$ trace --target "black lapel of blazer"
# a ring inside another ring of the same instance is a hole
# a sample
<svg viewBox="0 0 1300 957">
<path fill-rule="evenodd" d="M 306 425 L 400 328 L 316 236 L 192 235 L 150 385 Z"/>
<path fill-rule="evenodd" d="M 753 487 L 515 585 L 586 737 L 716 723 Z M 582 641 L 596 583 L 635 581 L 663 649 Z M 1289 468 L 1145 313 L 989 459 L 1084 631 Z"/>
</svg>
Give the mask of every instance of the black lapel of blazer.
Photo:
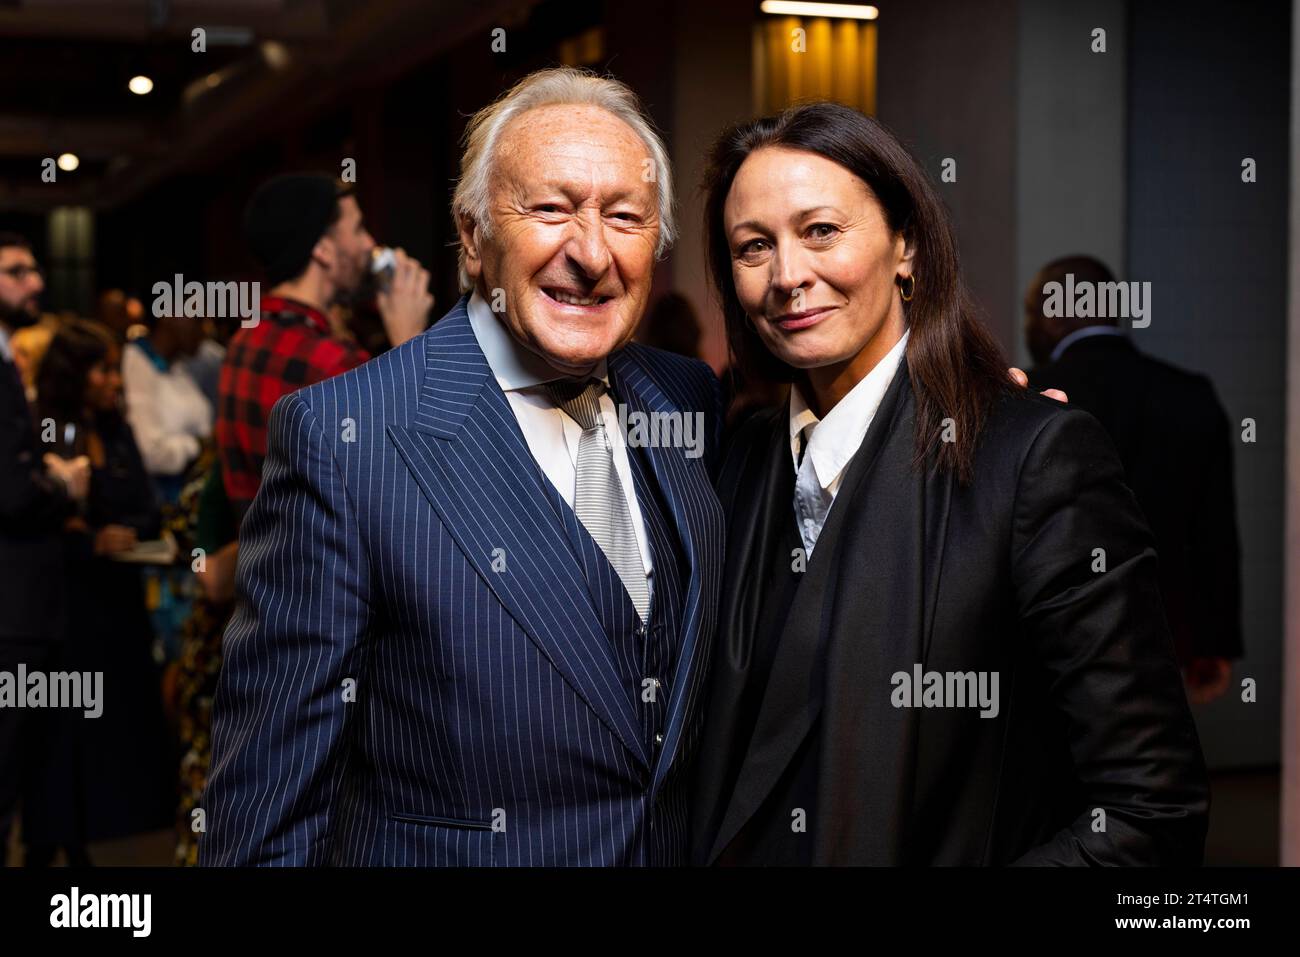
<svg viewBox="0 0 1300 957">
<path fill-rule="evenodd" d="M 727 522 L 724 585 L 719 598 L 717 634 L 709 664 L 708 709 L 701 728 L 692 802 L 692 859 L 704 864 L 732 798 L 740 764 L 753 729 L 742 703 L 746 699 L 762 615 L 767 549 L 777 547 L 788 524 L 793 521 L 791 499 L 793 486 L 788 436 L 788 405 L 755 413 L 733 437 L 718 479 L 718 492 Z"/>
<path fill-rule="evenodd" d="M 907 862 L 921 714 L 916 708 L 895 706 L 896 674 L 913 680 L 918 666 L 924 672 L 934 619 L 953 483 L 952 475 L 929 466 L 920 474 L 913 466 L 914 401 L 909 391 L 898 427 L 869 480 L 860 487 L 838 543 L 840 574 L 824 657 L 825 675 L 820 730 L 822 737 L 813 839 L 813 863 L 826 865 L 855 864 L 898 865 Z"/>
<path fill-rule="evenodd" d="M 847 472 L 791 607 L 772 666 L 756 726 L 725 815 L 707 861 L 714 862 L 774 788 L 822 710 L 824 676 L 836 585 L 845 560 L 837 547 L 849 511 L 846 507 L 859 487 L 868 482 L 886 443 L 903 441 L 910 450 L 913 436 L 897 434 L 910 407 L 910 383 L 903 360 Z"/>
</svg>

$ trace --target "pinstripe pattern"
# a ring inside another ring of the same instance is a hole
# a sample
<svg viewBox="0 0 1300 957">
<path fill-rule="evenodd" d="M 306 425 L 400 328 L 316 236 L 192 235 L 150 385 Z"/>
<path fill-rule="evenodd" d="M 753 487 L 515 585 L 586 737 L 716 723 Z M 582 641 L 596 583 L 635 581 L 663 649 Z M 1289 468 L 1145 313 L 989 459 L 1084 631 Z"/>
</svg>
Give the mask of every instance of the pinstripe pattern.
<svg viewBox="0 0 1300 957">
<path fill-rule="evenodd" d="M 628 449 L 634 488 L 639 501 L 655 560 L 655 585 L 648 628 L 632 636 L 633 649 L 640 657 L 636 688 L 643 735 L 651 752 L 662 747 L 669 702 L 678 677 L 676 666 L 681 652 L 681 624 L 684 599 L 682 584 L 689 576 L 684 553 L 676 545 L 676 530 L 668 517 L 661 491 L 647 466 L 646 453 L 638 449 Z M 676 818 L 667 826 L 652 830 L 648 861 L 684 863 L 673 843 L 680 827 L 689 831 L 686 815 L 674 808 L 671 812 Z M 626 626 L 636 629 L 641 623 L 632 611 L 630 598 L 624 598 Z M 648 678 L 659 682 L 652 702 L 645 701 L 643 681 Z"/>
<path fill-rule="evenodd" d="M 225 638 L 225 661 L 214 708 L 213 763 L 204 803 L 208 817 L 199 855 L 203 864 L 508 865 L 681 863 L 686 858 L 686 774 L 697 742 L 721 570 L 723 518 L 709 481 L 718 423 L 717 383 L 702 364 L 631 344 L 608 358 L 611 388 L 632 410 L 703 410 L 710 429 L 706 457 L 688 460 L 682 448 L 635 450 L 634 479 L 657 553 L 681 554 L 673 622 L 651 613 L 672 641 L 645 643 L 638 661 L 621 637 L 617 602 L 631 604 L 611 567 L 586 572 L 576 520 L 537 466 L 472 334 L 462 301 L 428 333 L 366 365 L 282 399 L 273 412 L 263 486 L 241 530 L 240 601 Z M 673 663 L 659 714 L 647 715 L 637 693 L 655 653 Z M 345 679 L 356 681 L 355 702 L 345 701 Z"/>
<path fill-rule="evenodd" d="M 606 554 L 574 510 L 569 508 L 559 490 L 547 483 L 547 492 L 553 509 L 563 526 L 586 580 L 598 620 L 612 648 L 620 680 L 639 717 L 639 728 L 646 753 L 655 756 L 663 746 L 668 702 L 675 677 L 681 638 L 682 583 L 690 573 L 646 450 L 628 448 L 628 458 L 634 490 L 645 525 L 654 562 L 656 583 L 649 620 L 645 625 Z M 653 820 L 647 821 L 647 839 L 635 847 L 631 864 L 680 862 L 673 827 L 654 827 Z M 643 683 L 648 679 L 659 683 L 647 697 Z M 658 806 L 661 815 L 673 802 L 662 800 Z"/>
</svg>

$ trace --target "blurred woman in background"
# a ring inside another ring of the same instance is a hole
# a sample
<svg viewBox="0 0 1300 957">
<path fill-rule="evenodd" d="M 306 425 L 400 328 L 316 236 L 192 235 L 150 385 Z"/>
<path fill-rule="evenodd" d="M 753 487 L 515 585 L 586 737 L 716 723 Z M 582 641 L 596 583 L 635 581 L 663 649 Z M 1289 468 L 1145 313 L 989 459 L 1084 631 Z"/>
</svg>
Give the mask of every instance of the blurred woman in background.
<svg viewBox="0 0 1300 957">
<path fill-rule="evenodd" d="M 215 409 L 194 375 L 190 364 L 197 356 L 206 336 L 205 321 L 190 316 L 156 316 L 144 313 L 149 332 L 131 340 L 123 347 L 122 376 L 125 395 L 125 413 L 144 463 L 165 511 L 178 509 L 181 491 L 191 468 L 210 449 Z M 180 633 L 196 594 L 188 562 L 169 567 L 151 566 L 143 570 L 146 600 L 155 637 L 153 655 L 160 664 L 170 664 L 179 655 Z"/>
<path fill-rule="evenodd" d="M 69 600 L 68 629 L 51 670 L 102 673 L 100 716 L 89 719 L 81 709 L 49 709 L 43 716 L 43 743 L 37 748 L 38 768 L 23 799 L 22 828 L 28 866 L 49 865 L 62 847 L 71 865 L 89 865 L 88 844 L 168 827 L 175 802 L 173 754 L 162 713 L 158 670 L 149 653 L 152 637 L 137 564 L 125 561 L 139 541 L 158 536 L 160 511 L 130 428 L 121 413 L 120 349 L 108 330 L 88 321 L 71 320 L 54 336 L 37 373 L 37 426 L 62 456 L 87 455 L 93 468 L 86 507 L 65 526 L 65 562 Z"/>
</svg>

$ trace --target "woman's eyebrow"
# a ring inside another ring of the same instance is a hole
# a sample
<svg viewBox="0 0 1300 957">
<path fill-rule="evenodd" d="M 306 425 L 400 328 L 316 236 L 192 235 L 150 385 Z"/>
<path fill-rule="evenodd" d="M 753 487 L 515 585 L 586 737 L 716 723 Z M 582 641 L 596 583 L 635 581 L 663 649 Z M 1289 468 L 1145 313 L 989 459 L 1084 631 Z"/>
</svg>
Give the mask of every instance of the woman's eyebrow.
<svg viewBox="0 0 1300 957">
<path fill-rule="evenodd" d="M 792 217 L 792 221 L 802 221 L 818 213 L 830 213 L 841 218 L 845 217 L 844 212 L 837 207 L 826 205 L 820 205 L 796 212 Z M 734 237 L 737 233 L 748 229 L 765 234 L 768 231 L 765 226 L 757 221 L 751 219 L 736 224 L 727 232 Z"/>
<path fill-rule="evenodd" d="M 798 219 L 804 219 L 818 213 L 827 212 L 843 217 L 845 215 L 839 208 L 827 205 L 820 205 L 822 206 L 813 207 L 803 210 L 796 214 Z"/>
</svg>

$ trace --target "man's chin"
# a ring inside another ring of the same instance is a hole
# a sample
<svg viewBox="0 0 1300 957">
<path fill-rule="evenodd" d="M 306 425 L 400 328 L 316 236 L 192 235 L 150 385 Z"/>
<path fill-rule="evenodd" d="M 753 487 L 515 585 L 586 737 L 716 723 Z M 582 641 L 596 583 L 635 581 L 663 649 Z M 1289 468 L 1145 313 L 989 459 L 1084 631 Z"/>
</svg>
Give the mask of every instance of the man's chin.
<svg viewBox="0 0 1300 957">
<path fill-rule="evenodd" d="M 558 370 L 572 375 L 585 374 L 589 372 L 606 357 L 607 353 L 593 352 L 586 350 L 578 351 L 567 350 L 563 351 L 547 351 L 542 353 L 543 358 L 552 366 Z"/>
<path fill-rule="evenodd" d="M 565 372 L 584 372 L 600 362 L 625 342 L 627 337 L 614 337 L 607 334 L 595 333 L 591 335 L 562 335 L 532 336 L 526 343 L 532 351 L 544 358 L 549 364 Z"/>
<path fill-rule="evenodd" d="M 36 324 L 40 318 L 39 312 L 24 309 L 0 308 L 0 321 L 14 329 L 26 327 Z"/>
<path fill-rule="evenodd" d="M 604 343 L 566 343 L 534 342 L 531 349 L 558 370 L 571 374 L 583 374 L 606 358 L 613 347 L 606 348 Z"/>
</svg>

